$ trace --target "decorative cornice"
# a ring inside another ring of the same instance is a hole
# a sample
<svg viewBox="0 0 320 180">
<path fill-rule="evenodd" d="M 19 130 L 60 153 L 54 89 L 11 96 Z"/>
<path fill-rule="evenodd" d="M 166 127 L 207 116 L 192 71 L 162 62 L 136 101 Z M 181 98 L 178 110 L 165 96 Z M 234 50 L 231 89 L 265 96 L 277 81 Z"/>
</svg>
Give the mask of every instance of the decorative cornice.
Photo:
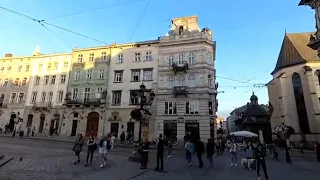
<svg viewBox="0 0 320 180">
<path fill-rule="evenodd" d="M 161 48 L 165 47 L 178 46 L 191 45 L 200 44 L 204 44 L 202 43 L 206 44 L 211 45 L 211 46 L 215 44 L 214 43 L 213 41 L 203 40 L 196 40 L 198 41 L 184 42 L 178 42 L 174 41 L 170 42 L 164 42 L 159 44 L 160 49 Z"/>
</svg>

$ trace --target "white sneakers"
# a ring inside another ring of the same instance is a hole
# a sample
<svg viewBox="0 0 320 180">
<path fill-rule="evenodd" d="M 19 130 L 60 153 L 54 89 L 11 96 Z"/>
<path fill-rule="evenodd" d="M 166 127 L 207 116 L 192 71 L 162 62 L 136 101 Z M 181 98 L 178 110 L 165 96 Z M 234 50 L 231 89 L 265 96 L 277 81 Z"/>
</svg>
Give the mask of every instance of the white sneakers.
<svg viewBox="0 0 320 180">
<path fill-rule="evenodd" d="M 237 167 L 237 166 L 236 162 L 235 164 L 231 163 L 231 167 L 234 167 L 232 166 L 236 167 Z"/>
<path fill-rule="evenodd" d="M 104 168 L 102 167 L 106 166 L 106 161 L 104 161 L 100 166 L 100 168 Z"/>
</svg>

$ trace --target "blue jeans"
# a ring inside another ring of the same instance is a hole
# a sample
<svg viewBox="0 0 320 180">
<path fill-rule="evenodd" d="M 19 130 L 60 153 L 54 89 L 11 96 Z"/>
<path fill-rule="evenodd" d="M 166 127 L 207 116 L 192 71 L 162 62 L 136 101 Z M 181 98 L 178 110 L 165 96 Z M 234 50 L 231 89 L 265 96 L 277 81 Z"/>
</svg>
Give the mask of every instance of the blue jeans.
<svg viewBox="0 0 320 180">
<path fill-rule="evenodd" d="M 187 150 L 186 153 L 186 158 L 189 164 L 190 163 L 192 162 L 192 156 L 190 150 Z"/>
<path fill-rule="evenodd" d="M 231 154 L 231 163 L 236 164 L 237 164 L 237 152 L 230 152 Z"/>
</svg>

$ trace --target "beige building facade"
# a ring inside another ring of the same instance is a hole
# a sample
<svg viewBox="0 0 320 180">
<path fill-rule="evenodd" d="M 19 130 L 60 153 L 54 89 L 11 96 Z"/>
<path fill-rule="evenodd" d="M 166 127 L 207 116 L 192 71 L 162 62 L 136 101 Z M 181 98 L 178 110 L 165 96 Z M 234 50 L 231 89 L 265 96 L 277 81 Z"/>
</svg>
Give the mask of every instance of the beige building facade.
<svg viewBox="0 0 320 180">
<path fill-rule="evenodd" d="M 145 94 L 148 98 L 149 92 L 155 92 L 156 88 L 158 69 L 158 47 L 159 41 L 155 40 L 153 41 L 148 41 L 126 44 L 113 45 L 110 66 L 110 75 L 109 75 L 107 96 L 108 102 L 107 115 L 106 132 L 119 134 L 124 131 L 126 134 L 130 132 L 134 133 L 134 138 L 137 139 L 139 135 L 139 120 L 131 119 L 130 112 L 139 106 L 140 100 L 140 85 L 144 84 L 146 88 Z M 147 134 L 149 138 L 154 137 L 154 118 L 149 119 L 149 123 L 142 128 L 142 133 Z M 150 106 L 145 106 L 144 108 L 150 109 Z"/>
<path fill-rule="evenodd" d="M 32 65 L 33 67 L 30 80 L 29 87 L 25 103 L 23 127 L 33 128 L 34 127 L 37 133 L 48 133 L 51 128 L 58 134 L 64 134 L 63 127 L 64 129 L 65 124 L 61 123 L 64 117 L 64 112 L 65 110 L 63 104 L 66 94 L 69 77 L 69 73 L 71 65 L 71 53 L 48 54 L 44 55 L 38 52 L 35 52 L 34 59 Z"/>
<path fill-rule="evenodd" d="M 185 136 L 198 137 L 205 141 L 215 135 L 214 129 L 216 116 L 217 103 L 216 99 L 215 68 L 214 64 L 215 60 L 215 43 L 212 39 L 212 32 L 207 28 L 200 29 L 198 25 L 198 20 L 197 16 L 177 18 L 172 20 L 172 26 L 166 36 L 160 37 L 159 48 L 158 86 L 156 95 L 157 103 L 156 124 L 155 131 L 156 137 L 160 134 L 182 141 Z"/>
<path fill-rule="evenodd" d="M 320 63 L 317 51 L 312 49 L 307 46 L 310 36 L 314 33 L 291 33 L 285 35 L 275 69 L 272 73 L 273 79 L 268 84 L 268 88 L 269 100 L 273 108 L 273 112 L 271 118 L 271 124 L 273 131 L 275 126 L 277 126 L 283 123 L 294 128 L 295 133 L 291 138 L 291 140 L 299 141 L 304 138 L 308 141 L 320 141 Z"/>
<path fill-rule="evenodd" d="M 24 107 L 29 85 L 30 83 L 31 73 L 33 69 L 33 56 L 15 57 L 11 54 L 6 54 L 4 58 L 0 58 L 0 127 L 4 132 L 4 128 L 8 123 L 10 131 L 14 129 L 14 122 L 15 118 L 19 116 L 21 119 L 24 115 Z"/>
</svg>

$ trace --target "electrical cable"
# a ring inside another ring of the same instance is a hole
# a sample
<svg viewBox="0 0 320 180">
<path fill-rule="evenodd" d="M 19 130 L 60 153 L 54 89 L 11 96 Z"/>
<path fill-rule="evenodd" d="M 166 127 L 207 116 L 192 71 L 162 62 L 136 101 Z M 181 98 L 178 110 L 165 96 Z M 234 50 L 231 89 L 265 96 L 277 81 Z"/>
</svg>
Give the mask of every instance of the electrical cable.
<svg viewBox="0 0 320 180">
<path fill-rule="evenodd" d="M 82 11 L 80 11 L 72 13 L 62 15 L 50 18 L 44 20 L 42 21 L 47 21 L 56 19 L 68 17 L 72 16 L 86 13 L 100 10 L 104 9 L 118 6 L 127 4 L 135 2 L 141 1 L 143 0 L 131 0 L 133 1 L 128 1 L 120 3 L 118 3 L 106 6 L 90 9 Z"/>
<path fill-rule="evenodd" d="M 98 42 L 99 42 L 105 45 L 107 45 L 109 44 L 105 42 L 80 33 L 75 32 L 71 30 L 59 26 L 43 21 L 45 20 L 40 20 L 18 12 L 5 8 L 0 6 L 0 9 L 10 12 L 15 14 L 33 21 L 38 23 L 49 30 L 48 28 L 44 26 L 44 24 L 60 29 L 70 33 L 75 34 L 82 37 Z M 264 87 L 267 85 L 260 83 L 262 84 L 256 83 L 250 83 L 250 81 L 255 78 L 253 78 L 246 81 L 243 81 L 225 77 L 220 76 L 216 76 L 216 78 L 224 79 L 227 80 L 241 83 L 246 84 L 251 84 L 251 87 L 256 87 L 261 88 L 259 87 Z M 160 59 L 154 59 L 152 60 L 156 60 L 159 62 L 163 62 L 164 64 L 168 64 L 170 63 L 163 61 L 165 60 L 160 61 Z M 147 9 L 151 1 L 152 0 L 149 0 L 149 1 L 145 9 Z M 127 51 L 128 51 L 132 53 L 136 53 L 125 49 L 122 50 Z M 236 86 L 231 86 L 234 87 L 238 87 Z M 50 32 L 54 33 L 51 31 L 50 31 Z M 142 17 L 141 20 L 143 17 L 142 15 Z"/>
<path fill-rule="evenodd" d="M 131 36 L 130 35 L 129 41 L 129 43 L 132 39 L 140 24 L 149 6 L 151 2 L 151 0 L 148 0 L 148 1 L 144 10 L 143 9 L 142 15 L 134 29 Z"/>
</svg>

